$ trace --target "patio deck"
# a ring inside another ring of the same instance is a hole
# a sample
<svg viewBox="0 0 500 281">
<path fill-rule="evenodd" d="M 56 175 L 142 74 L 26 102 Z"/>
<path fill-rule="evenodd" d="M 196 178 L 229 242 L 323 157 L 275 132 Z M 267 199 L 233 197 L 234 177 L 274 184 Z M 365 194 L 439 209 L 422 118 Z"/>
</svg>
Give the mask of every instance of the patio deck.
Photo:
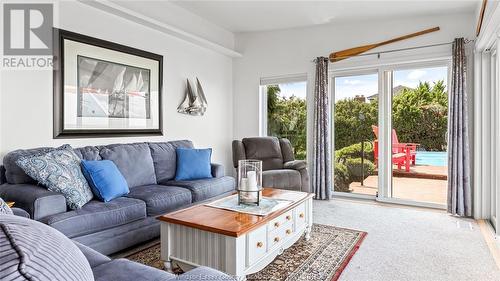
<svg viewBox="0 0 500 281">
<path fill-rule="evenodd" d="M 446 204 L 447 198 L 447 167 L 427 166 L 412 166 L 409 173 L 404 172 L 404 170 L 397 170 L 397 167 L 393 171 L 393 198 L 396 198 L 415 201 L 436 203 L 441 204 Z M 375 195 L 378 190 L 378 175 L 373 175 L 366 178 L 363 186 L 358 182 L 351 183 L 350 188 L 353 193 L 362 194 Z"/>
</svg>

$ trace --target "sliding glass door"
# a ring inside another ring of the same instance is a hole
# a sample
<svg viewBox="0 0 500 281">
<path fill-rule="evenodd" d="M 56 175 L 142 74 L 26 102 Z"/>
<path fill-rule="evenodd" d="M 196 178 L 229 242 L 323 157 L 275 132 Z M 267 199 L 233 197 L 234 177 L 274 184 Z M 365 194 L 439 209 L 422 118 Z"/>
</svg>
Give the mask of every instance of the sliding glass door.
<svg viewBox="0 0 500 281">
<path fill-rule="evenodd" d="M 333 163 L 334 191 L 347 196 L 373 197 L 381 201 L 440 207 L 445 207 L 447 195 L 447 144 L 448 84 L 449 60 L 439 62 L 385 66 L 371 70 L 334 72 L 332 79 L 333 142 L 334 158 Z"/>
<path fill-rule="evenodd" d="M 447 139 L 448 89 L 447 85 L 448 71 L 447 65 L 431 67 L 396 69 L 392 71 L 393 85 L 391 97 L 392 117 L 391 144 L 392 176 L 392 197 L 405 200 L 445 205 L 447 200 Z"/>
</svg>

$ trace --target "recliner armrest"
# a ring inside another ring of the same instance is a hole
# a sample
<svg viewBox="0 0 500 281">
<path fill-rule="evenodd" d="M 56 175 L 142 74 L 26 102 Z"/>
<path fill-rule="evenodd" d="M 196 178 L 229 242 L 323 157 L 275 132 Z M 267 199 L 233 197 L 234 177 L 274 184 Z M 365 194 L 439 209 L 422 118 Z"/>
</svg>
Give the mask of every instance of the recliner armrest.
<svg viewBox="0 0 500 281">
<path fill-rule="evenodd" d="M 294 161 L 289 161 L 284 163 L 284 169 L 288 169 L 299 170 L 305 169 L 307 168 L 307 164 L 305 160 L 292 160 Z"/>
<path fill-rule="evenodd" d="M 30 184 L 4 184 L 0 186 L 0 196 L 6 201 L 11 201 L 15 202 L 15 207 L 23 209 L 29 213 L 31 218 L 35 220 L 39 220 L 47 216 L 65 212 L 67 210 L 65 197 L 62 194 L 50 191 L 42 187 Z"/>
<path fill-rule="evenodd" d="M 214 178 L 217 178 L 225 176 L 224 166 L 220 164 L 212 163 L 211 164 L 211 173 Z"/>
</svg>

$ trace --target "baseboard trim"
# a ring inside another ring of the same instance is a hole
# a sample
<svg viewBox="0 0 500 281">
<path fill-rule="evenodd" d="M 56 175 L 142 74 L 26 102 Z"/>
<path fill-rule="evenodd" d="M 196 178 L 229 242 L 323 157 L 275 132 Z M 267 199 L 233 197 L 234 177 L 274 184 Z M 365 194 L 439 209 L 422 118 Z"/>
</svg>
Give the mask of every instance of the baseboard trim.
<svg viewBox="0 0 500 281">
<path fill-rule="evenodd" d="M 481 220 L 477 220 L 480 230 L 491 253 L 494 259 L 498 269 L 500 269 L 500 244 L 496 237 L 495 233 L 493 229 L 489 223 L 486 220 L 482 219 Z"/>
</svg>

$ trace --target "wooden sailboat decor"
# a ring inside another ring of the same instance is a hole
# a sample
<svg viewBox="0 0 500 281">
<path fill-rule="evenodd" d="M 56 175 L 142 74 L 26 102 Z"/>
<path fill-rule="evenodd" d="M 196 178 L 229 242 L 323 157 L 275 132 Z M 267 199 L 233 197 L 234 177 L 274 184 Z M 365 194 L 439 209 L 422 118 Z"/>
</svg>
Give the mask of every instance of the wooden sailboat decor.
<svg viewBox="0 0 500 281">
<path fill-rule="evenodd" d="M 203 116 L 207 108 L 208 104 L 203 90 L 200 82 L 198 78 L 196 78 L 196 91 L 193 91 L 189 79 L 185 79 L 187 84 L 184 98 L 182 103 L 178 106 L 177 111 L 180 113 L 197 116 Z"/>
</svg>

